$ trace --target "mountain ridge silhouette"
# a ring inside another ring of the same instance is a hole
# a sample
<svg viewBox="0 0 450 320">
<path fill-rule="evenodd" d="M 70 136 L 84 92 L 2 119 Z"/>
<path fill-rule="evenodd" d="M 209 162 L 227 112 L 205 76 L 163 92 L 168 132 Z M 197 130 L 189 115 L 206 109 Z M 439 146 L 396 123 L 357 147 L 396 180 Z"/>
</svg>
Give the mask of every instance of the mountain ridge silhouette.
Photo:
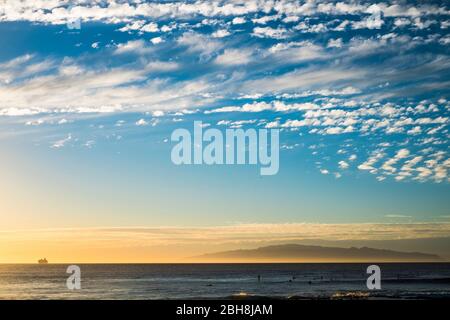
<svg viewBox="0 0 450 320">
<path fill-rule="evenodd" d="M 409 252 L 370 248 L 365 246 L 345 248 L 341 247 L 329 247 L 313 245 L 287 244 L 281 245 L 273 245 L 255 248 L 256 249 L 241 249 L 209 253 L 193 257 L 194 260 L 214 260 L 227 262 L 228 261 L 259 261 L 282 262 L 343 262 L 347 261 L 352 262 L 368 262 L 372 261 L 393 262 L 442 262 L 443 260 L 439 255 L 419 252 Z"/>
</svg>

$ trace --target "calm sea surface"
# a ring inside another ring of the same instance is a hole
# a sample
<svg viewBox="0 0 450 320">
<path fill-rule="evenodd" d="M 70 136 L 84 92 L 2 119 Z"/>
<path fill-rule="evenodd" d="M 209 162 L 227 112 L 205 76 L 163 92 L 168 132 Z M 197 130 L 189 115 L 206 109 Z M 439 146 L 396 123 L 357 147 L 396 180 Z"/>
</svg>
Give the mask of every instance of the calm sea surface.
<svg viewBox="0 0 450 320">
<path fill-rule="evenodd" d="M 173 299 L 269 297 L 276 298 L 362 298 L 407 299 L 450 298 L 450 263 L 425 263 L 421 264 L 380 264 L 382 280 L 382 290 L 369 291 L 366 286 L 366 269 L 369 264 L 80 264 L 81 272 L 81 290 L 67 290 L 66 280 L 69 275 L 66 271 L 68 265 L 59 264 L 37 265 L 0 265 L 0 299 Z"/>
</svg>

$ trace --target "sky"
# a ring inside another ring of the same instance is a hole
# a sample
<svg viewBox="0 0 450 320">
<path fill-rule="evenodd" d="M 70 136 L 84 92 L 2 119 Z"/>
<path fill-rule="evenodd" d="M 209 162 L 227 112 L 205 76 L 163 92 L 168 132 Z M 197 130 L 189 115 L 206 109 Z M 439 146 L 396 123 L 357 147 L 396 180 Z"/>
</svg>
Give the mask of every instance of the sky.
<svg viewBox="0 0 450 320">
<path fill-rule="evenodd" d="M 448 130 L 450 103 L 450 6 L 444 1 L 321 2 L 317 1 L 18 1 L 0 0 L 0 262 L 32 262 L 45 255 L 51 261 L 118 262 L 171 261 L 195 254 L 280 241 L 323 240 L 383 240 L 450 237 Z M 277 175 L 261 176 L 257 165 L 174 165 L 171 160 L 171 132 L 182 127 L 192 131 L 194 121 L 202 121 L 205 128 L 230 129 L 280 129 L 280 163 Z"/>
</svg>

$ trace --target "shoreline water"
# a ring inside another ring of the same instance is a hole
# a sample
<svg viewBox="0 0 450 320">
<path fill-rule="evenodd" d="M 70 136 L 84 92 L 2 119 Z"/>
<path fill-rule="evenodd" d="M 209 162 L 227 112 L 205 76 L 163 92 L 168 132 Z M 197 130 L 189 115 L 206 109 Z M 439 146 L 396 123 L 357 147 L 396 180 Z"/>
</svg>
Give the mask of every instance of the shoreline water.
<svg viewBox="0 0 450 320">
<path fill-rule="evenodd" d="M 207 299 L 260 300 L 271 299 L 294 300 L 302 300 L 393 299 L 433 299 L 450 298 L 450 263 L 380 263 L 382 290 L 369 290 L 366 285 L 367 276 L 366 269 L 369 264 L 363 263 L 329 264 L 270 264 L 79 264 L 81 271 L 81 290 L 67 290 L 66 281 L 70 275 L 66 273 L 67 264 L 16 264 L 0 265 L 0 299 L 94 299 L 109 300 L 122 299 L 143 300 L 176 299 L 202 300 Z"/>
</svg>

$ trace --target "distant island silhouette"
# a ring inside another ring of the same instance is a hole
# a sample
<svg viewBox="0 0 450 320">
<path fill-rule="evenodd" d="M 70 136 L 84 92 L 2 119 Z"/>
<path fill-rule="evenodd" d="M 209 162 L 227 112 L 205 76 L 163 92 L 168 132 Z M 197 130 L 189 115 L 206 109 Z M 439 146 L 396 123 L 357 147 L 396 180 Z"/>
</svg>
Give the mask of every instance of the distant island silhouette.
<svg viewBox="0 0 450 320">
<path fill-rule="evenodd" d="M 347 248 L 292 244 L 286 244 L 261 247 L 254 249 L 236 250 L 211 253 L 193 257 L 193 261 L 216 262 L 441 262 L 444 260 L 439 255 L 416 252 L 404 252 L 381 249 L 377 249 L 366 247 L 353 247 Z"/>
</svg>

